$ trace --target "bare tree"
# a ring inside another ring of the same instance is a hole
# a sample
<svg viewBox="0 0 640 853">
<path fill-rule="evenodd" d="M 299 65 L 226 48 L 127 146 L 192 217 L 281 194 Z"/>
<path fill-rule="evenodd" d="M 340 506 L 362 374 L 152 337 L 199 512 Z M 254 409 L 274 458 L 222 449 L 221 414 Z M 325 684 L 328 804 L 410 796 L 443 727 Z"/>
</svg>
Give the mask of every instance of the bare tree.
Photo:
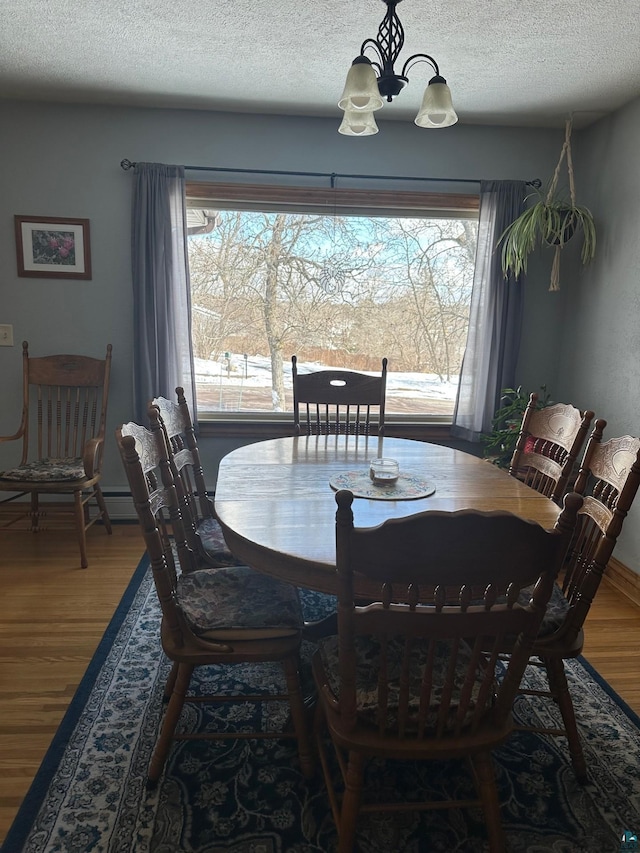
<svg viewBox="0 0 640 853">
<path fill-rule="evenodd" d="M 283 355 L 285 347 L 306 340 L 313 340 L 326 329 L 327 313 L 338 314 L 341 299 L 326 292 L 321 282 L 326 261 L 314 249 L 319 238 L 332 240 L 338 228 L 344 239 L 351 226 L 343 220 L 329 222 L 325 216 L 223 212 L 219 231 L 199 238 L 197 250 L 191 247 L 197 240 L 190 240 L 190 258 L 194 314 L 206 317 L 207 328 L 212 337 L 210 351 L 220 350 L 219 342 L 228 337 L 230 327 L 234 326 L 236 336 L 243 334 L 254 335 L 255 341 L 266 341 L 271 359 L 273 408 L 277 411 L 284 409 Z M 373 264 L 375 253 L 354 258 L 349 272 L 353 278 Z M 197 351 L 202 352 L 207 348 L 200 341 Z"/>
<path fill-rule="evenodd" d="M 393 308 L 404 328 L 404 333 L 397 338 L 403 351 L 404 361 L 410 361 L 410 370 L 436 373 L 440 378 L 448 380 L 459 372 L 468 322 L 468 310 L 473 270 L 473 264 L 467 249 L 468 236 L 459 221 L 443 220 L 430 221 L 427 227 L 422 220 L 398 219 L 390 223 L 390 240 L 398 268 L 405 277 L 405 285 L 397 288 L 398 295 L 393 301 Z"/>
<path fill-rule="evenodd" d="M 334 355 L 331 363 L 375 360 L 386 354 L 399 369 L 435 373 L 447 379 L 459 371 L 466 333 L 475 241 L 475 223 L 447 220 L 347 217 L 306 214 L 221 211 L 214 232 L 189 240 L 196 350 L 205 359 L 226 349 L 270 355 L 272 382 L 272 408 L 285 409 L 284 353 L 305 350 Z"/>
</svg>

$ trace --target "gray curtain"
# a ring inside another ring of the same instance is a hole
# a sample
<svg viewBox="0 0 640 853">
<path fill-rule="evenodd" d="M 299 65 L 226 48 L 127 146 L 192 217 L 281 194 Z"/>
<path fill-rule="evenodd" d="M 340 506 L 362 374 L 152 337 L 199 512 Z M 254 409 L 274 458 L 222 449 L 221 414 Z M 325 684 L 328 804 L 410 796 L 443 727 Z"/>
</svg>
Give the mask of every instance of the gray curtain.
<svg viewBox="0 0 640 853">
<path fill-rule="evenodd" d="M 523 301 L 522 284 L 511 277 L 505 279 L 502 271 L 498 241 L 505 228 L 522 212 L 526 189 L 525 183 L 520 181 L 482 181 L 480 189 L 479 227 L 468 337 L 462 365 L 453 421 L 452 436 L 470 441 L 478 441 L 481 433 L 490 431 L 492 418 L 499 405 L 502 388 L 514 386 L 522 323 Z"/>
<path fill-rule="evenodd" d="M 135 167 L 132 234 L 132 263 L 134 298 L 134 409 L 137 422 L 147 424 L 147 405 L 156 395 L 175 400 L 175 387 L 184 386 L 186 398 L 196 422 L 191 320 L 190 284 L 188 270 L 184 167 L 150 163 L 137 163 Z"/>
</svg>

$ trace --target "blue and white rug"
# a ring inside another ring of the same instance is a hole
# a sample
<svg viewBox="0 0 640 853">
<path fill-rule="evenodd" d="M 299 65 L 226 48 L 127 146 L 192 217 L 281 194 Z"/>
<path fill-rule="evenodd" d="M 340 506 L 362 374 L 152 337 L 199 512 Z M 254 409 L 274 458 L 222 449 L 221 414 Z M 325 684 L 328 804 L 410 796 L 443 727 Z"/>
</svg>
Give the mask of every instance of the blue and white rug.
<svg viewBox="0 0 640 853">
<path fill-rule="evenodd" d="M 336 848 L 336 832 L 320 776 L 308 783 L 298 771 L 294 740 L 187 741 L 175 743 L 158 789 L 146 791 L 146 773 L 162 714 L 162 691 L 170 666 L 159 648 L 159 610 L 146 558 L 140 565 L 72 703 L 2 849 L 4 853 L 330 853 Z M 583 736 L 590 781 L 584 788 L 576 783 L 562 739 L 518 732 L 495 754 L 504 825 L 511 853 L 617 853 L 623 848 L 622 837 L 640 832 L 640 721 L 583 660 L 568 664 L 570 686 Z M 486 835 L 480 811 L 446 811 L 364 815 L 357 826 L 361 853 L 479 853 L 486 849 Z M 390 796 L 443 798 L 471 796 L 473 786 L 464 763 L 449 762 L 421 764 L 370 763 L 368 789 L 381 800 Z M 185 729 L 224 728 L 250 723 L 268 727 L 286 724 L 286 709 L 276 702 L 258 706 L 229 703 L 215 709 L 190 705 L 182 718 Z M 209 693 L 213 682 L 249 692 L 280 685 L 280 667 L 245 667 L 200 670 L 195 687 Z M 523 697 L 516 707 L 520 719 L 551 720 L 556 710 L 547 701 Z M 308 616 L 316 618 L 333 605 L 332 599 L 312 592 L 303 598 Z M 305 643 L 304 656 L 307 665 L 314 647 Z M 538 674 L 530 673 L 530 686 L 535 686 Z"/>
</svg>

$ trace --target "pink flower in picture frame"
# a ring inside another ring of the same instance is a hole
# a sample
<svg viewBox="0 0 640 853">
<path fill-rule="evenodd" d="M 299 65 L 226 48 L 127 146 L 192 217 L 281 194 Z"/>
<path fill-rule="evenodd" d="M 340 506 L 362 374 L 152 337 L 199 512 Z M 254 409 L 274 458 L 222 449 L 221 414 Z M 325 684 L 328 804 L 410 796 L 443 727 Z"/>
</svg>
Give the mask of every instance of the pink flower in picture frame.
<svg viewBox="0 0 640 853">
<path fill-rule="evenodd" d="M 15 224 L 18 275 L 22 277 L 45 278 L 91 279 L 91 266 L 89 220 L 64 217 L 44 217 L 15 215 Z"/>
</svg>

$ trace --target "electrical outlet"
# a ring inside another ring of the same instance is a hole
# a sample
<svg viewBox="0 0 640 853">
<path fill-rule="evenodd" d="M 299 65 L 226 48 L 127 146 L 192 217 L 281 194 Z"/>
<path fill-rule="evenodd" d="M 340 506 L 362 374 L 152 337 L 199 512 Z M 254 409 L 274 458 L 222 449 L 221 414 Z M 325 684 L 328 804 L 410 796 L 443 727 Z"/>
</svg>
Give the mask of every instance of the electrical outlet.
<svg viewBox="0 0 640 853">
<path fill-rule="evenodd" d="M 6 324 L 4 325 L 0 324 L 0 346 L 14 346 L 13 335 L 13 326 Z"/>
</svg>

